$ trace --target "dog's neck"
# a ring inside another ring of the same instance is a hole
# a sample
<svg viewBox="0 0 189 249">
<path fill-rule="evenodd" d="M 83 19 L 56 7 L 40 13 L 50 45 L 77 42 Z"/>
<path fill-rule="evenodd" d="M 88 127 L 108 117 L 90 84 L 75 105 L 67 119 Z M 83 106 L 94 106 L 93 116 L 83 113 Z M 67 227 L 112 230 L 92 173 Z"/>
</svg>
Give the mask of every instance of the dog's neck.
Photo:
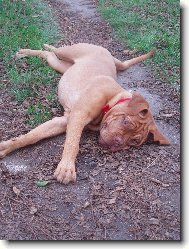
<svg viewBox="0 0 189 249">
<path fill-rule="evenodd" d="M 122 98 L 117 101 L 113 106 L 111 106 L 108 104 L 104 105 L 102 108 L 102 113 L 105 114 L 113 107 L 118 104 L 126 101 L 130 101 L 131 100 L 131 96 L 130 98 Z"/>
<path fill-rule="evenodd" d="M 123 91 L 122 91 L 109 100 L 107 104 L 106 105 L 102 107 L 102 111 L 104 115 L 105 114 L 112 108 L 116 105 L 123 102 L 128 101 L 132 98 L 132 94 L 129 92 L 125 90 Z"/>
<path fill-rule="evenodd" d="M 131 100 L 132 96 L 133 95 L 125 90 L 116 95 L 108 101 L 106 105 L 102 106 L 101 112 L 99 116 L 89 124 L 91 130 L 99 130 L 100 125 L 102 120 L 107 112 L 113 108 L 115 106 L 120 103 L 126 102 Z"/>
</svg>

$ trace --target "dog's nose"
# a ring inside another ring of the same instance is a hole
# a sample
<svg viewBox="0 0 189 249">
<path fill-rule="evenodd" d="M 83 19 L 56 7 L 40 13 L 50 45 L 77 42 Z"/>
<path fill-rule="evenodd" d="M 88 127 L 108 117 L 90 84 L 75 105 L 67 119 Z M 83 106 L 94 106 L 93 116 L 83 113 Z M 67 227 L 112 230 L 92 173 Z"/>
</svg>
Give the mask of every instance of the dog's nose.
<svg viewBox="0 0 189 249">
<path fill-rule="evenodd" d="M 109 144 L 105 141 L 104 141 L 102 137 L 99 137 L 99 142 L 102 147 L 106 149 L 109 148 Z"/>
</svg>

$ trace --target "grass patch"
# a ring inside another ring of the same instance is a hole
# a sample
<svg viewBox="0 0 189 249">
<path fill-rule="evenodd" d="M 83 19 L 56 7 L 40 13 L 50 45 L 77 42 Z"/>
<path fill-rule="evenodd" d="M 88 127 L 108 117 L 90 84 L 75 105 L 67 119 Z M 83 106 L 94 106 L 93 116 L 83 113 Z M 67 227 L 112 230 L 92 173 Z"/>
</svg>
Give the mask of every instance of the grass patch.
<svg viewBox="0 0 189 249">
<path fill-rule="evenodd" d="M 4 79 L 9 79 L 11 86 L 13 96 L 18 102 L 22 102 L 28 100 L 30 106 L 28 106 L 27 111 L 29 122 L 35 125 L 40 123 L 51 117 L 50 112 L 50 106 L 48 109 L 43 103 L 44 94 L 47 97 L 52 91 L 54 95 L 55 79 L 58 74 L 54 71 L 41 59 L 33 57 L 16 60 L 15 57 L 16 52 L 21 48 L 42 49 L 42 45 L 45 43 L 53 43 L 60 38 L 58 25 L 56 20 L 47 4 L 40 0 L 0 0 L 0 7 L 1 11 L 0 15 L 1 35 L 0 46 L 1 44 L 0 58 L 5 68 L 6 72 L 2 77 Z M 42 88 L 43 92 L 41 95 L 38 88 L 42 85 L 48 88 L 48 92 Z M 45 116 L 41 112 L 45 110 Z"/>
<path fill-rule="evenodd" d="M 179 1 L 175 0 L 129 0 L 99 0 L 98 2 L 100 11 L 113 28 L 115 36 L 121 39 L 126 47 L 136 51 L 147 52 L 154 47 L 159 48 L 153 58 L 153 62 L 157 73 L 157 77 L 167 83 L 175 84 L 175 86 L 178 86 L 180 82 L 180 8 Z"/>
<path fill-rule="evenodd" d="M 43 122 L 45 121 L 43 120 L 49 120 L 51 117 L 51 115 L 48 109 L 48 108 L 41 104 L 41 102 L 39 102 L 34 105 L 29 105 L 27 109 L 27 112 L 30 117 L 29 122 L 30 125 L 34 125 L 39 124 Z"/>
</svg>

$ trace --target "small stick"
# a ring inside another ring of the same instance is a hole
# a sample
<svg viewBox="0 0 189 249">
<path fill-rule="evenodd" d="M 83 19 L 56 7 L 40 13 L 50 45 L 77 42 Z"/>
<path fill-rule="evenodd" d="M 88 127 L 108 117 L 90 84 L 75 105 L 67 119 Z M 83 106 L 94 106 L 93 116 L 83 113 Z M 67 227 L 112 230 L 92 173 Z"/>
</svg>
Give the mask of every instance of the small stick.
<svg viewBox="0 0 189 249">
<path fill-rule="evenodd" d="M 0 211 L 3 218 L 4 216 L 2 210 L 0 208 Z"/>
<path fill-rule="evenodd" d="M 7 195 L 7 197 L 11 211 L 12 216 L 14 219 L 14 215 L 12 207 L 10 201 L 9 197 Z"/>
<path fill-rule="evenodd" d="M 151 163 L 139 173 L 137 174 L 134 175 L 136 176 L 140 175 L 144 172 L 150 167 L 154 164 L 159 157 L 161 155 L 159 155 L 151 162 L 153 163 Z"/>
<path fill-rule="evenodd" d="M 82 222 L 80 221 L 78 222 L 76 222 L 70 229 L 66 234 L 63 239 L 64 241 L 68 235 Z"/>
<path fill-rule="evenodd" d="M 160 184 L 164 187 L 169 187 L 169 184 L 166 184 L 157 179 L 153 178 L 150 179 L 150 180 L 158 184 Z"/>
<path fill-rule="evenodd" d="M 104 234 L 106 240 L 107 236 L 107 232 L 106 227 L 104 227 L 105 231 L 105 236 Z"/>
<path fill-rule="evenodd" d="M 35 235 L 33 236 L 37 239 L 35 240 L 38 240 L 38 238 L 35 232 L 34 231 L 32 226 L 30 226 L 31 230 L 31 232 Z"/>
<path fill-rule="evenodd" d="M 143 173 L 145 171 L 154 164 L 159 157 L 160 156 L 157 156 L 150 165 L 149 165 L 144 169 L 143 169 L 141 173 Z"/>
</svg>

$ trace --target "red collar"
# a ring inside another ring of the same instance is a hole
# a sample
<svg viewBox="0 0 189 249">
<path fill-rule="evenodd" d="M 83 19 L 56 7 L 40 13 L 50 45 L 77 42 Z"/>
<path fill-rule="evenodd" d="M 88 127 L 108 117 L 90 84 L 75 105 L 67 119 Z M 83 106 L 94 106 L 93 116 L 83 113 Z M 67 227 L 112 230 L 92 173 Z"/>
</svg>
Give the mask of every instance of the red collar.
<svg viewBox="0 0 189 249">
<path fill-rule="evenodd" d="M 109 104 L 105 105 L 102 107 L 102 110 L 103 114 L 106 114 L 113 106 L 111 107 L 110 108 Z M 123 102 L 130 100 L 132 99 L 130 98 L 122 98 L 124 99 L 120 99 L 120 100 L 116 102 L 114 106 L 116 105 Z"/>
</svg>

